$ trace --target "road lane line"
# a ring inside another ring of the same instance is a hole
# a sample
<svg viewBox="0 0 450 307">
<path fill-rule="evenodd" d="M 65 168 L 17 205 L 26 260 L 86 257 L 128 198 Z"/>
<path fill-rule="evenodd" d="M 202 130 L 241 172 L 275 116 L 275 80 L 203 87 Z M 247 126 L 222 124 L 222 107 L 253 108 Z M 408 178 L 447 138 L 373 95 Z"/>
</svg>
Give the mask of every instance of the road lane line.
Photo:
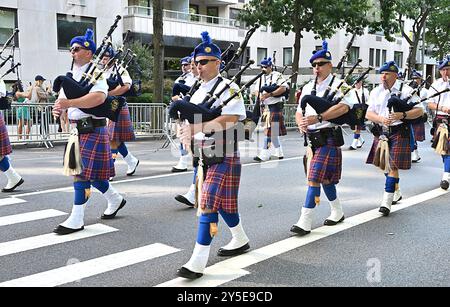
<svg viewBox="0 0 450 307">
<path fill-rule="evenodd" d="M 119 230 L 102 224 L 95 224 L 85 227 L 84 231 L 80 231 L 69 235 L 61 236 L 57 235 L 53 233 L 22 239 L 1 243 L 0 244 L 0 257 L 13 254 L 31 250 L 49 246 L 73 241 L 84 239 L 109 233 L 114 232 Z"/>
<path fill-rule="evenodd" d="M 5 206 L 13 205 L 15 204 L 26 203 L 26 201 L 22 199 L 14 197 L 15 198 L 4 198 L 0 199 L 0 207 Z"/>
<path fill-rule="evenodd" d="M 202 278 L 193 281 L 182 278 L 177 278 L 158 285 L 155 287 L 216 287 L 248 274 L 244 269 L 250 266 L 277 256 L 314 242 L 328 237 L 340 232 L 382 217 L 378 208 L 347 218 L 341 223 L 334 226 L 323 226 L 312 230 L 311 233 L 303 237 L 293 236 L 287 239 L 280 241 L 274 243 L 249 252 L 217 263 L 207 268 L 206 269 Z M 391 214 L 404 209 L 427 201 L 448 194 L 450 191 L 445 191 L 441 189 L 437 189 L 423 193 L 401 201 L 396 205 L 392 206 Z"/>
<path fill-rule="evenodd" d="M 0 283 L 0 287 L 53 287 L 81 280 L 81 279 L 90 277 L 143 262 L 178 252 L 181 250 L 160 243 L 156 243 L 150 245 L 94 259 L 51 270 L 17 279 Z"/>
<path fill-rule="evenodd" d="M 32 212 L 21 214 L 0 217 L 0 227 L 3 226 L 8 226 L 10 225 L 39 220 L 56 217 L 60 216 L 67 215 L 67 213 L 61 211 L 50 209 L 48 210 L 44 210 Z"/>
</svg>

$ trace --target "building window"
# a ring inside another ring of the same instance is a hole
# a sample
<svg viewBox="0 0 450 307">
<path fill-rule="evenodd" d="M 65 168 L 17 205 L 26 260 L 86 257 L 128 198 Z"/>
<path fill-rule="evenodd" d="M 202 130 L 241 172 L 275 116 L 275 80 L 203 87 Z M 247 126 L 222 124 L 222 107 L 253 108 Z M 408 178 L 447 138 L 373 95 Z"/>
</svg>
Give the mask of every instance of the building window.
<svg viewBox="0 0 450 307">
<path fill-rule="evenodd" d="M 241 28 L 241 29 L 245 29 L 245 22 L 238 20 L 238 16 L 239 16 L 241 10 L 240 9 L 230 8 L 229 19 L 233 20 L 235 26 Z"/>
<path fill-rule="evenodd" d="M 283 66 L 291 66 L 292 64 L 292 47 L 288 47 L 290 48 L 283 48 Z"/>
<path fill-rule="evenodd" d="M 147 7 L 151 7 L 151 0 L 128 0 L 128 6 L 138 6 Z"/>
<path fill-rule="evenodd" d="M 397 51 L 395 51 L 394 54 L 394 60 L 397 64 L 399 67 L 400 68 L 404 67 L 403 66 L 403 52 Z"/>
<path fill-rule="evenodd" d="M 14 31 L 17 27 L 17 11 L 12 9 L 0 8 L 0 45 L 4 45 L 9 38 L 10 38 Z M 16 35 L 14 43 L 17 48 L 18 46 L 18 35 Z"/>
<path fill-rule="evenodd" d="M 376 49 L 376 67 L 380 67 L 381 65 L 381 51 L 380 49 Z"/>
<path fill-rule="evenodd" d="M 257 62 L 258 64 L 262 62 L 261 61 L 265 58 L 267 58 L 267 48 L 257 48 Z"/>
<path fill-rule="evenodd" d="M 356 64 L 358 59 L 359 59 L 359 55 L 360 49 L 359 47 L 351 47 L 347 60 L 347 63 L 350 65 L 352 65 Z"/>
<path fill-rule="evenodd" d="M 190 4 L 189 7 L 189 14 L 191 14 L 190 19 L 191 21 L 198 22 L 200 21 L 199 10 L 199 6 L 194 4 Z"/>
<path fill-rule="evenodd" d="M 74 36 L 84 36 L 88 28 L 92 29 L 96 34 L 96 22 L 95 18 L 82 17 L 76 16 L 65 15 L 57 14 L 57 25 L 58 45 L 58 49 L 67 50 L 70 48 L 70 42 Z M 94 40 L 95 42 L 95 35 Z"/>
<path fill-rule="evenodd" d="M 382 63 L 386 63 L 387 61 L 387 50 L 382 50 Z"/>
<path fill-rule="evenodd" d="M 374 50 L 375 49 L 371 48 L 369 50 L 369 66 L 373 67 L 374 65 Z"/>
<path fill-rule="evenodd" d="M 212 16 L 207 18 L 207 23 L 209 23 L 218 24 L 219 22 L 219 18 L 218 20 L 219 14 L 219 8 L 217 7 L 207 7 L 207 16 Z"/>
</svg>

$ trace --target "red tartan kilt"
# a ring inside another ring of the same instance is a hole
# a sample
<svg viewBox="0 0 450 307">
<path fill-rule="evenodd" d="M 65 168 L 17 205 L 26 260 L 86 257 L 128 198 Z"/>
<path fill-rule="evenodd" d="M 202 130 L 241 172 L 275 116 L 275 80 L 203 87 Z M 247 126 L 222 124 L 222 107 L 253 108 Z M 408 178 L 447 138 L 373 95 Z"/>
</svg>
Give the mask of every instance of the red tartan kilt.
<svg viewBox="0 0 450 307">
<path fill-rule="evenodd" d="M 118 143 L 132 141 L 136 139 L 130 115 L 129 109 L 126 103 L 121 110 L 117 122 L 109 121 L 108 127 L 108 131 L 110 136 L 110 140 L 120 142 Z"/>
<path fill-rule="evenodd" d="M 407 137 L 402 137 L 400 133 L 397 133 L 389 138 L 390 164 L 391 168 L 395 170 L 396 169 L 406 170 L 411 168 L 411 150 L 410 139 Z M 370 151 L 367 159 L 365 164 L 373 164 L 374 159 L 376 151 L 379 141 L 379 139 L 375 137 Z"/>
<path fill-rule="evenodd" d="M 84 181 L 95 180 L 109 180 L 110 178 L 115 176 L 115 171 L 111 153 L 109 137 L 105 126 L 100 128 L 96 128 L 94 133 L 82 134 L 79 137 L 81 155 L 83 167 L 82 172 L 77 178 Z"/>
<path fill-rule="evenodd" d="M 417 142 L 421 142 L 425 141 L 426 137 L 425 128 L 425 123 L 422 122 L 422 123 L 412 125 L 414 133 L 415 141 Z"/>
<path fill-rule="evenodd" d="M 342 168 L 342 151 L 340 147 L 336 147 L 332 140 L 333 139 L 328 139 L 328 144 L 325 146 L 317 148 L 312 159 L 308 176 L 308 181 L 319 183 L 323 183 L 327 181 L 334 184 L 338 184 L 341 178 Z"/>
<path fill-rule="evenodd" d="M 1 114 L 0 119 L 0 156 L 6 156 L 12 153 L 12 147 L 10 143 L 8 132 L 3 118 L 3 114 Z"/>
<path fill-rule="evenodd" d="M 216 212 L 221 209 L 228 213 L 238 213 L 238 197 L 241 172 L 241 168 L 242 168 L 239 156 L 235 155 L 234 157 L 225 157 L 224 163 L 217 164 L 209 167 L 207 171 L 206 177 L 202 187 L 202 195 L 201 208 Z"/>
<path fill-rule="evenodd" d="M 273 133 L 275 133 L 275 137 L 277 135 L 276 133 L 278 129 L 278 136 L 283 136 L 287 135 L 287 131 L 284 123 L 284 119 L 283 112 L 281 111 L 276 111 L 272 112 L 271 110 L 270 115 L 270 127 L 266 128 L 265 131 L 265 135 L 269 137 L 272 136 L 272 130 L 274 130 Z"/>
</svg>

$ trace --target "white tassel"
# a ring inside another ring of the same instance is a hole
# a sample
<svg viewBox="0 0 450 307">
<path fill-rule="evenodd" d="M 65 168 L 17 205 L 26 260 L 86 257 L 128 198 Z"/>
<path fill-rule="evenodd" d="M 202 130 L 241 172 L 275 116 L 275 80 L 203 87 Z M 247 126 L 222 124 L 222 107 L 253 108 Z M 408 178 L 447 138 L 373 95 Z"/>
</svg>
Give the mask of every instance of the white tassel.
<svg viewBox="0 0 450 307">
<path fill-rule="evenodd" d="M 64 157 L 64 161 L 63 174 L 66 176 L 73 176 L 80 175 L 82 171 L 82 166 L 80 150 L 79 137 L 77 128 L 73 128 L 71 131 L 69 139 L 67 144 L 65 153 Z M 70 159 L 70 155 L 72 144 L 74 147 L 75 159 L 76 166 L 73 170 L 69 166 Z"/>
</svg>

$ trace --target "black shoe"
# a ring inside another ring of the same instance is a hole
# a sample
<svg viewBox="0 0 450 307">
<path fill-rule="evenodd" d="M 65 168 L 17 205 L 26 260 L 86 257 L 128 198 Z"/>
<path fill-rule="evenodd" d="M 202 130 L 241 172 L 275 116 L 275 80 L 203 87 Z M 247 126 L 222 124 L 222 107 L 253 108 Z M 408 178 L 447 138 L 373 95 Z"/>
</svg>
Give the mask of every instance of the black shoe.
<svg viewBox="0 0 450 307">
<path fill-rule="evenodd" d="M 176 199 L 177 201 L 186 205 L 189 207 L 193 208 L 194 206 L 194 204 L 192 203 L 186 198 L 182 195 L 178 195 L 175 197 L 175 201 Z"/>
<path fill-rule="evenodd" d="M 257 156 L 253 158 L 254 161 L 259 162 L 263 162 L 263 160 L 261 159 Z"/>
<path fill-rule="evenodd" d="M 228 250 L 221 248 L 218 250 L 217 255 L 220 256 L 224 257 L 240 255 L 241 254 L 248 250 L 250 247 L 250 246 L 247 242 L 244 246 L 232 250 Z"/>
<path fill-rule="evenodd" d="M 365 140 L 364 140 L 359 147 L 358 145 L 357 148 L 363 148 L 361 147 L 365 144 Z"/>
<path fill-rule="evenodd" d="M 108 215 L 102 214 L 101 219 L 114 219 L 119 210 L 120 210 L 125 206 L 126 202 L 126 201 L 127 200 L 123 199 L 119 207 L 115 212 L 110 215 Z"/>
<path fill-rule="evenodd" d="M 383 216 L 388 216 L 390 212 L 390 210 L 388 208 L 384 207 L 380 207 L 379 212 L 382 213 Z"/>
<path fill-rule="evenodd" d="M 199 278 L 203 276 L 203 274 L 202 273 L 198 273 L 191 271 L 188 269 L 184 267 L 181 267 L 181 268 L 177 270 L 177 276 L 188 279 L 194 280 Z"/>
<path fill-rule="evenodd" d="M 176 173 L 187 172 L 187 168 L 185 169 L 180 169 L 173 167 L 171 171 L 172 173 Z"/>
<path fill-rule="evenodd" d="M 442 180 L 440 183 L 440 187 L 445 190 L 448 190 L 449 186 L 449 182 L 445 180 Z"/>
<path fill-rule="evenodd" d="M 19 182 L 13 187 L 8 189 L 6 188 L 4 188 L 0 191 L 4 192 L 9 193 L 7 192 L 12 192 L 18 187 L 24 183 L 24 181 L 22 177 Z"/>
<path fill-rule="evenodd" d="M 343 222 L 345 218 L 345 216 L 341 216 L 343 217 L 338 221 L 335 221 L 328 219 L 325 220 L 324 223 L 325 226 L 334 226 L 338 224 L 339 223 Z"/>
<path fill-rule="evenodd" d="M 420 159 L 421 160 L 420 156 L 417 160 L 412 160 L 412 163 L 419 163 Z"/>
<path fill-rule="evenodd" d="M 301 236 L 303 236 L 308 234 L 312 231 L 308 231 L 304 230 L 301 228 L 295 225 L 293 225 L 290 230 L 290 231 L 295 233 Z"/>
<path fill-rule="evenodd" d="M 52 231 L 55 233 L 59 235 L 66 235 L 77 232 L 79 231 L 84 230 L 84 226 L 78 229 L 73 229 L 65 227 L 61 225 L 59 225 Z"/>
<path fill-rule="evenodd" d="M 351 146 L 348 148 L 348 150 L 353 151 L 357 150 L 358 149 Z"/>
<path fill-rule="evenodd" d="M 397 200 L 393 200 L 392 205 L 396 205 L 398 202 L 402 200 L 402 196 L 399 196 L 401 197 Z"/>
<path fill-rule="evenodd" d="M 140 161 L 139 159 L 133 171 L 129 173 L 127 173 L 127 176 L 133 176 L 135 173 L 138 166 L 139 166 Z"/>
</svg>

